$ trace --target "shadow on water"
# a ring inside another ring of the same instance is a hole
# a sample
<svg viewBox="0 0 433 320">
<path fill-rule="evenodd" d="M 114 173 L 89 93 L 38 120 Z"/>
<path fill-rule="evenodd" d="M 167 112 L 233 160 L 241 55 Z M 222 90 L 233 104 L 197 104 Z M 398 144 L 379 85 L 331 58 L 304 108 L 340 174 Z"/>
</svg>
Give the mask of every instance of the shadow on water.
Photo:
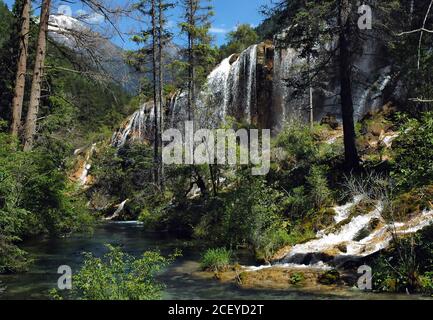
<svg viewBox="0 0 433 320">
<path fill-rule="evenodd" d="M 274 299 L 288 300 L 303 299 L 390 299 L 409 298 L 404 296 L 389 295 L 389 296 L 368 295 L 352 290 L 343 290 L 339 292 L 304 292 L 300 290 L 287 291 L 269 290 L 251 290 L 241 289 L 231 284 L 224 284 L 217 281 L 199 277 L 193 274 L 199 267 L 200 250 L 190 247 L 186 243 L 163 234 L 145 232 L 139 224 L 133 222 L 129 223 L 105 223 L 98 226 L 93 235 L 76 235 L 68 238 L 32 240 L 22 247 L 36 260 L 28 273 L 13 275 L 0 275 L 0 299 L 49 299 L 49 290 L 56 288 L 58 276 L 57 270 L 60 265 L 69 265 L 74 272 L 79 269 L 83 261 L 83 252 L 90 252 L 97 256 L 103 255 L 107 250 L 105 245 L 109 244 L 122 247 L 128 253 L 137 256 L 148 250 L 157 250 L 166 255 L 172 253 L 177 249 L 182 249 L 183 255 L 159 277 L 165 285 L 164 299 L 188 300 L 207 299 L 213 300 Z M 247 258 L 242 256 L 243 263 L 248 263 Z"/>
</svg>

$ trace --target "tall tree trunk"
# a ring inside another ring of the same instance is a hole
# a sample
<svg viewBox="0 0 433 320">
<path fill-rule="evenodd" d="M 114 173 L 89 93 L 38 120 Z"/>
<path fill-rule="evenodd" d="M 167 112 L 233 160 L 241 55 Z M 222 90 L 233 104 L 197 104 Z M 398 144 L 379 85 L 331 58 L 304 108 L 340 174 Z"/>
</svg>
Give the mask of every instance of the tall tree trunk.
<svg viewBox="0 0 433 320">
<path fill-rule="evenodd" d="M 29 108 L 26 119 L 25 130 L 24 150 L 28 151 L 33 148 L 34 138 L 36 131 L 37 119 L 40 103 L 42 82 L 47 46 L 47 38 L 48 24 L 50 12 L 51 0 L 44 0 L 42 4 L 40 19 L 40 23 L 38 40 L 36 52 L 36 56 L 34 69 L 30 99 Z"/>
<path fill-rule="evenodd" d="M 155 184 L 159 185 L 159 139 L 160 141 L 158 126 L 158 92 L 157 88 L 158 84 L 157 79 L 157 42 L 156 9 L 156 0 L 152 0 L 151 3 L 152 32 L 152 64 L 153 86 L 153 92 L 154 114 L 154 180 Z"/>
<path fill-rule="evenodd" d="M 309 80 L 309 114 L 310 124 L 310 128 L 313 129 L 314 125 L 314 114 L 313 95 L 312 79 L 311 74 L 311 57 L 309 54 L 308 59 L 308 64 L 309 72 L 308 76 Z"/>
<path fill-rule="evenodd" d="M 358 154 L 356 146 L 356 138 L 354 122 L 354 111 L 352 95 L 351 73 L 350 50 L 350 44 L 349 40 L 351 28 L 349 19 L 350 13 L 350 0 L 339 0 L 338 3 L 339 16 L 338 14 L 339 36 L 339 47 L 340 53 L 339 62 L 341 89 L 341 101 L 343 124 L 344 136 L 345 156 L 346 166 L 350 169 L 358 169 L 360 160 Z"/>
<path fill-rule="evenodd" d="M 188 33 L 188 70 L 189 74 L 188 85 L 188 120 L 191 121 L 193 120 L 195 107 L 195 68 L 194 49 L 194 45 L 195 41 L 194 36 L 191 30 Z M 188 22 L 191 29 L 195 28 L 195 14 L 196 0 L 189 0 L 189 17 Z"/>
<path fill-rule="evenodd" d="M 164 19 L 163 10 L 164 10 L 162 0 L 158 0 L 159 19 L 158 28 L 158 66 L 159 88 L 158 86 L 159 96 L 159 120 L 160 130 L 159 139 L 159 143 L 160 153 L 159 151 L 160 172 L 159 176 L 160 180 L 160 186 L 162 190 L 164 187 L 164 164 L 162 160 L 162 133 L 164 129 L 164 103 L 163 92 L 164 88 L 163 69 L 163 57 L 164 35 Z"/>
<path fill-rule="evenodd" d="M 17 67 L 15 86 L 14 93 L 14 97 L 12 103 L 12 115 L 11 134 L 16 137 L 19 135 L 19 131 L 21 126 L 21 121 L 22 111 L 25 89 L 25 84 L 27 68 L 28 46 L 29 40 L 30 18 L 30 0 L 24 0 L 22 5 L 21 20 L 20 43 L 19 48 L 18 69 Z"/>
</svg>

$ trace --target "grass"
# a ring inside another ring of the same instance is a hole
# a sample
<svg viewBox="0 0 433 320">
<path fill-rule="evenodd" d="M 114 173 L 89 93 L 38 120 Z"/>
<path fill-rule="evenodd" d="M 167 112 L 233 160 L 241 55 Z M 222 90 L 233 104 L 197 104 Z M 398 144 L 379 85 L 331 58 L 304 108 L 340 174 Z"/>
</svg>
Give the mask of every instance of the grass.
<svg viewBox="0 0 433 320">
<path fill-rule="evenodd" d="M 229 267 L 231 261 L 232 255 L 231 251 L 224 248 L 219 248 L 215 249 L 208 249 L 203 255 L 201 259 L 201 268 L 204 270 L 216 272 L 221 272 L 225 270 Z"/>
</svg>

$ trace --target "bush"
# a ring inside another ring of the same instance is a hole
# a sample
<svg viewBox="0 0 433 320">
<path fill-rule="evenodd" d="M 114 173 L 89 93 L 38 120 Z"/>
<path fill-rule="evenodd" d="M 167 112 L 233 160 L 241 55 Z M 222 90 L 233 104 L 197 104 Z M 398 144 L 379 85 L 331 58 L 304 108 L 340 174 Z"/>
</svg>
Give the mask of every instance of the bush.
<svg viewBox="0 0 433 320">
<path fill-rule="evenodd" d="M 0 234 L 0 274 L 5 273 L 9 273 L 24 272 L 28 270 L 28 267 L 31 261 L 29 260 L 27 255 L 24 251 L 20 250 L 17 246 L 13 245 L 11 239 L 6 238 Z"/>
<path fill-rule="evenodd" d="M 402 127 L 400 136 L 397 140 L 395 144 L 397 146 L 396 151 L 395 167 L 392 175 L 399 190 L 408 191 L 413 188 L 419 187 L 433 183 L 433 113 L 429 112 L 424 114 L 421 119 L 406 119 L 406 124 Z"/>
<path fill-rule="evenodd" d="M 109 252 L 105 254 L 102 258 L 97 258 L 86 252 L 84 264 L 80 271 L 73 278 L 73 284 L 72 297 L 84 300 L 154 300 L 161 299 L 164 286 L 156 280 L 156 275 L 162 271 L 179 255 L 179 252 L 166 259 L 157 252 L 145 252 L 141 258 L 135 258 L 123 252 L 118 248 L 108 245 Z M 52 293 L 53 298 L 59 298 L 58 293 Z"/>
<path fill-rule="evenodd" d="M 420 278 L 420 282 L 423 293 L 433 296 L 433 272 L 430 272 L 426 273 L 422 276 Z"/>
<path fill-rule="evenodd" d="M 405 292 L 425 292 L 429 290 L 430 286 L 431 275 L 433 271 L 433 227 L 431 226 L 415 235 L 401 239 L 396 237 L 390 249 L 384 252 L 378 257 L 373 259 L 372 265 L 374 272 L 373 278 L 374 280 L 374 289 L 378 291 Z"/>
<path fill-rule="evenodd" d="M 320 284 L 327 285 L 332 285 L 337 284 L 340 280 L 340 273 L 336 270 L 330 270 L 319 276 L 318 280 Z"/>
<path fill-rule="evenodd" d="M 201 269 L 209 271 L 218 272 L 225 271 L 229 266 L 231 262 L 232 252 L 224 248 L 219 248 L 217 249 L 208 249 L 203 255 L 201 259 Z"/>
<path fill-rule="evenodd" d="M 332 195 L 330 190 L 328 186 L 328 182 L 326 176 L 325 177 L 326 168 L 317 166 L 313 166 L 310 171 L 310 173 L 307 178 L 307 182 L 309 189 L 310 198 L 315 207 L 319 209 L 328 206 L 332 204 Z"/>
<path fill-rule="evenodd" d="M 296 286 L 301 284 L 301 283 L 305 281 L 305 275 L 303 273 L 297 272 L 298 273 L 294 273 L 290 276 L 290 280 L 289 280 L 291 284 Z"/>
<path fill-rule="evenodd" d="M 0 133 L 0 228 L 2 256 L 0 260 L 0 271 L 21 271 L 26 256 L 14 245 L 24 238 L 48 233 L 52 236 L 57 236 L 80 230 L 90 230 L 93 219 L 86 207 L 86 202 L 82 196 L 78 195 L 68 181 L 66 176 L 59 168 L 60 164 L 53 159 L 52 155 L 40 149 L 29 152 L 17 151 L 18 147 L 16 142 L 8 135 Z"/>
</svg>

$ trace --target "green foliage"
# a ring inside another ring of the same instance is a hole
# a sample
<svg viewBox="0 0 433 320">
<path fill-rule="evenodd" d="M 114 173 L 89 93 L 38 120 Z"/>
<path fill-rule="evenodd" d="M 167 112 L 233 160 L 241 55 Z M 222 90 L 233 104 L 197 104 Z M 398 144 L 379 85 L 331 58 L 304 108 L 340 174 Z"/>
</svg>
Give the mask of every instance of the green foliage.
<svg viewBox="0 0 433 320">
<path fill-rule="evenodd" d="M 168 258 L 163 257 L 159 252 L 145 252 L 140 258 L 136 258 L 123 252 L 118 248 L 108 245 L 109 252 L 105 254 L 102 258 L 98 258 L 89 253 L 85 253 L 85 259 L 84 264 L 80 271 L 73 277 L 73 284 L 72 297 L 84 300 L 154 300 L 161 299 L 164 286 L 156 280 L 156 276 L 178 257 L 180 253 L 176 253 Z M 59 297 L 57 294 L 53 297 Z"/>
<path fill-rule="evenodd" d="M 416 235 L 403 238 L 395 237 L 392 247 L 381 255 L 373 260 L 373 271 L 374 289 L 378 291 L 401 292 L 422 292 L 431 294 L 430 280 L 433 263 L 433 227 L 428 227 Z"/>
<path fill-rule="evenodd" d="M 233 54 L 237 53 L 239 54 L 250 46 L 259 43 L 259 37 L 255 30 L 251 26 L 247 24 L 240 24 L 235 31 L 230 32 L 227 36 L 227 43 L 220 48 L 220 58 L 223 59 Z"/>
<path fill-rule="evenodd" d="M 64 57 L 64 52 L 69 52 L 68 48 L 51 48 L 47 60 L 47 64 L 54 67 L 48 69 L 47 76 L 51 94 L 42 100 L 40 115 L 39 145 L 43 145 L 48 140 L 59 140 L 59 137 L 72 143 L 74 149 L 94 141 L 98 132 L 105 138 L 109 137 L 117 126 L 134 110 L 134 106 L 129 104 L 130 98 L 119 86 L 113 83 L 100 81 L 84 76 L 78 72 L 74 72 L 75 64 L 83 65 L 89 68 L 84 61 L 73 62 Z M 110 135 L 106 136 L 108 131 Z"/>
<path fill-rule="evenodd" d="M 93 171 L 97 179 L 95 184 L 92 189 L 94 193 L 109 195 L 112 201 L 120 203 L 126 199 L 129 199 L 126 209 L 133 219 L 137 218 L 144 209 L 154 209 L 159 205 L 163 206 L 166 200 L 166 194 L 157 192 L 152 181 L 153 163 L 153 149 L 143 144 L 129 144 L 118 150 L 109 146 L 101 150 L 95 158 L 93 162 Z M 143 214 L 142 218 L 146 217 Z"/>
<path fill-rule="evenodd" d="M 433 296 L 433 272 L 428 272 L 421 276 L 420 279 L 420 284 L 422 288 L 423 293 Z"/>
<path fill-rule="evenodd" d="M 211 25 L 211 19 L 214 14 L 212 5 L 209 0 L 183 0 L 179 3 L 183 8 L 182 16 L 183 20 L 179 25 L 182 34 L 187 38 L 191 39 L 189 46 L 183 50 L 184 59 L 175 63 L 181 70 L 178 74 L 180 87 L 185 87 L 185 78 L 198 88 L 205 82 L 207 76 L 215 65 L 218 51 L 212 44 L 212 37 L 209 32 Z M 192 80 L 190 72 L 193 67 L 196 72 Z"/>
<path fill-rule="evenodd" d="M 295 273 L 294 273 L 291 275 L 289 280 L 291 284 L 296 286 L 302 284 L 305 280 L 305 275 L 303 273 L 299 272 Z"/>
<path fill-rule="evenodd" d="M 332 197 L 331 192 L 328 186 L 328 182 L 326 176 L 325 177 L 326 168 L 321 167 L 317 166 L 312 166 L 309 176 L 306 178 L 307 182 L 307 186 L 309 187 L 309 197 L 312 202 L 316 208 L 320 208 L 328 206 L 332 204 Z"/>
<path fill-rule="evenodd" d="M 237 188 L 227 195 L 224 202 L 224 211 L 222 219 L 222 234 L 227 244 L 234 246 L 245 244 L 251 245 L 258 257 L 267 260 L 279 249 L 287 243 L 287 231 L 283 216 L 284 208 L 283 193 L 267 185 L 263 177 L 254 177 L 249 175 L 249 173 L 239 173 Z"/>
<path fill-rule="evenodd" d="M 2 237 L 3 249 L 16 257 L 17 265 L 22 265 L 23 255 L 18 249 L 12 250 L 14 243 L 18 242 L 23 238 L 46 233 L 55 236 L 89 228 L 92 223 L 92 219 L 85 207 L 85 200 L 75 194 L 69 185 L 65 176 L 58 168 L 58 164 L 53 161 L 52 155 L 42 150 L 37 149 L 31 152 L 16 151 L 17 143 L 9 135 L 0 133 L 0 233 Z M 15 268 L 5 261 L 14 261 L 9 257 L 5 257 L 0 269 L 5 268 L 12 270 Z"/>
<path fill-rule="evenodd" d="M 420 119 L 406 119 L 406 123 L 401 130 L 400 136 L 395 143 L 396 149 L 395 167 L 392 176 L 398 189 L 406 191 L 416 187 L 424 186 L 433 182 L 433 113 L 429 112 L 422 115 Z"/>
<path fill-rule="evenodd" d="M 216 249 L 208 249 L 203 255 L 201 259 L 201 269 L 216 272 L 221 272 L 226 270 L 229 266 L 231 262 L 232 256 L 232 252 L 224 248 L 218 248 Z"/>
<path fill-rule="evenodd" d="M 5 273 L 9 273 L 24 272 L 28 270 L 28 267 L 31 262 L 26 253 L 13 244 L 14 237 L 9 236 L 5 236 L 0 233 L 0 274 Z"/>
<path fill-rule="evenodd" d="M 327 285 L 332 285 L 337 284 L 340 280 L 340 274 L 337 270 L 333 269 L 333 270 L 328 271 L 319 276 L 318 280 L 320 284 Z"/>
<path fill-rule="evenodd" d="M 18 36 L 14 34 L 14 17 L 4 2 L 0 0 L 0 76 L 1 74 L 0 83 L 0 119 L 2 118 L 6 119 L 10 113 L 9 107 L 11 103 L 13 95 L 14 74 L 16 65 L 16 57 L 18 49 L 16 48 L 18 44 L 17 40 Z"/>
</svg>

